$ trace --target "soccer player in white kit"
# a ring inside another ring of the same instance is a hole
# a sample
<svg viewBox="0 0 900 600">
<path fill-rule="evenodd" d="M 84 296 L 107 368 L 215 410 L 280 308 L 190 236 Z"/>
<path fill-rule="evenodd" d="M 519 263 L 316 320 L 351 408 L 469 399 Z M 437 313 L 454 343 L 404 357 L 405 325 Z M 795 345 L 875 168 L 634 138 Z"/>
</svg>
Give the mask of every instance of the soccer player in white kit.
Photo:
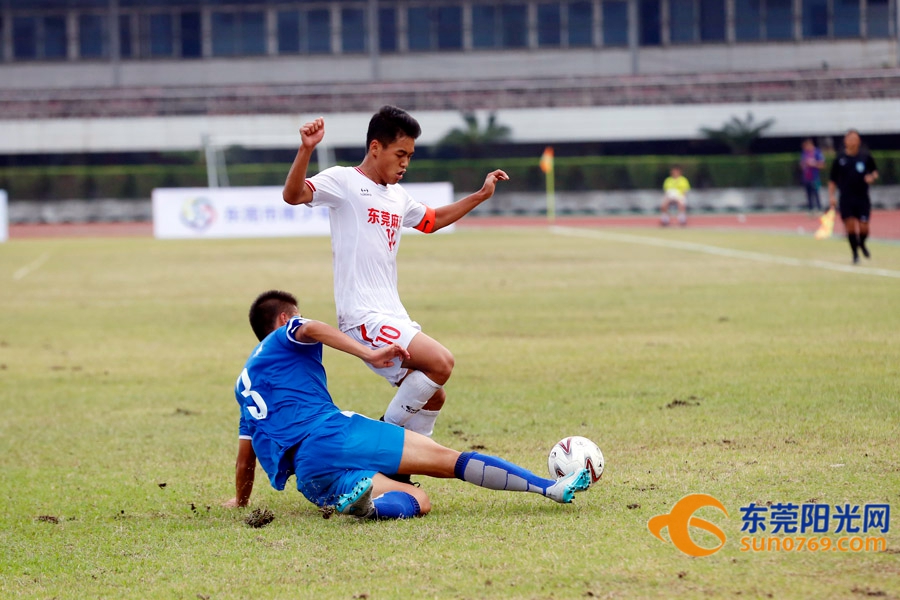
<svg viewBox="0 0 900 600">
<path fill-rule="evenodd" d="M 493 195 L 497 181 L 509 179 L 504 171 L 496 170 L 488 174 L 480 190 L 456 202 L 435 209 L 416 201 L 398 184 L 409 166 L 421 128 L 416 120 L 403 110 L 385 105 L 370 120 L 366 139 L 367 154 L 358 167 L 331 167 L 308 179 L 307 170 L 312 152 L 324 137 L 324 119 L 320 117 L 300 127 L 301 145 L 286 180 L 282 197 L 290 205 L 306 204 L 329 207 L 334 266 L 334 291 L 339 329 L 357 341 L 375 348 L 392 343 L 408 348 L 409 358 L 388 368 L 369 367 L 398 388 L 383 417 L 385 421 L 428 436 L 432 435 L 435 421 L 445 400 L 444 385 L 450 377 L 455 359 L 447 348 L 421 331 L 421 327 L 410 318 L 398 295 L 396 259 L 402 227 L 412 227 L 425 233 L 431 233 L 455 222 Z"/>
</svg>

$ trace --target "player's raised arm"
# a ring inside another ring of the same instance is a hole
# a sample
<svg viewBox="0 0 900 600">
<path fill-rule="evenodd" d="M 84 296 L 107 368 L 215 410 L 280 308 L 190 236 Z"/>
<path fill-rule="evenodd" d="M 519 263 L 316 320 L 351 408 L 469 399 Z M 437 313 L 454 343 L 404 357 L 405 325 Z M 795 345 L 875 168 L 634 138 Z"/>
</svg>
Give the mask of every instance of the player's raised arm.
<svg viewBox="0 0 900 600">
<path fill-rule="evenodd" d="M 337 329 L 319 321 L 308 321 L 296 330 L 294 335 L 297 341 L 308 343 L 316 341 L 333 348 L 357 357 L 377 368 L 384 368 L 392 366 L 395 359 L 404 360 L 409 358 L 409 353 L 401 346 L 391 343 L 375 349 L 362 345 Z"/>
<path fill-rule="evenodd" d="M 451 224 L 456 222 L 480 204 L 493 196 L 498 181 L 507 181 L 510 177 L 503 171 L 498 169 L 488 174 L 481 189 L 476 192 L 453 203 L 435 209 L 435 223 L 432 231 L 436 231 Z"/>
<path fill-rule="evenodd" d="M 283 192 L 283 198 L 286 203 L 293 205 L 310 203 L 313 198 L 313 192 L 306 183 L 307 168 L 313 151 L 324 137 L 324 119 L 320 117 L 305 124 L 300 128 L 301 138 L 301 144 L 287 177 Z"/>
</svg>

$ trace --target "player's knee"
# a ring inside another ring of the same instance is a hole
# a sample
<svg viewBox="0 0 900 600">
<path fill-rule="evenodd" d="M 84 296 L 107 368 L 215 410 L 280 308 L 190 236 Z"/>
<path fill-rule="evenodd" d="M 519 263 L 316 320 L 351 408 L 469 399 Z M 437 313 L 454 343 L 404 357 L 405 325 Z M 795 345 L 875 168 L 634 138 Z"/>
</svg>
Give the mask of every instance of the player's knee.
<svg viewBox="0 0 900 600">
<path fill-rule="evenodd" d="M 420 516 L 424 516 L 430 512 L 432 507 L 431 504 L 430 499 L 427 495 L 423 493 L 421 498 L 417 498 L 417 502 L 419 503 L 419 512 Z"/>
<path fill-rule="evenodd" d="M 438 357 L 436 361 L 435 368 L 435 373 L 445 381 L 449 378 L 455 365 L 455 358 L 449 350 L 444 349 L 444 350 Z"/>
<path fill-rule="evenodd" d="M 423 516 L 429 513 L 431 509 L 431 504 L 430 499 L 425 491 L 417 487 L 413 487 L 412 491 L 408 491 L 409 495 L 413 497 L 418 505 L 418 512 L 417 516 Z"/>
</svg>

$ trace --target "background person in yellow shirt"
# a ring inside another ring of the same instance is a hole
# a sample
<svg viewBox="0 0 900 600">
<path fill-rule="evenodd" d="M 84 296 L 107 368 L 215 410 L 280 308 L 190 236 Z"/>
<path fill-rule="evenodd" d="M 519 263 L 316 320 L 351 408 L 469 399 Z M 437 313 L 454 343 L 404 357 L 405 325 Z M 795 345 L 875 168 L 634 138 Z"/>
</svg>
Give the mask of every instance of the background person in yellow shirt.
<svg viewBox="0 0 900 600">
<path fill-rule="evenodd" d="M 661 226 L 668 226 L 670 222 L 670 217 L 669 213 L 670 209 L 673 204 L 677 205 L 678 211 L 678 223 L 682 226 L 686 225 L 687 220 L 686 215 L 686 197 L 688 192 L 691 188 L 687 178 L 683 176 L 681 168 L 677 166 L 673 166 L 670 171 L 670 176 L 666 178 L 663 184 L 664 196 L 661 207 Z"/>
</svg>

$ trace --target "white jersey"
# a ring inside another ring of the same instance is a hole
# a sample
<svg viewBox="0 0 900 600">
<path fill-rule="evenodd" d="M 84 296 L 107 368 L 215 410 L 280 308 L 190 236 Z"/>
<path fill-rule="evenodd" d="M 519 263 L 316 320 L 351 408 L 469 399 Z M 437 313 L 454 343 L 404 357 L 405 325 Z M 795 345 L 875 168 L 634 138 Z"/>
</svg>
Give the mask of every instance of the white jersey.
<svg viewBox="0 0 900 600">
<path fill-rule="evenodd" d="M 398 278 L 396 260 L 401 234 L 401 227 L 414 227 L 430 233 L 434 226 L 434 210 L 416 201 L 399 185 L 378 185 L 355 167 L 331 167 L 305 181 L 314 193 L 310 206 L 325 206 L 329 208 L 334 268 L 334 293 L 339 330 L 346 331 L 362 324 L 375 314 L 405 319 L 409 316 L 400 299 L 397 288 Z"/>
</svg>

